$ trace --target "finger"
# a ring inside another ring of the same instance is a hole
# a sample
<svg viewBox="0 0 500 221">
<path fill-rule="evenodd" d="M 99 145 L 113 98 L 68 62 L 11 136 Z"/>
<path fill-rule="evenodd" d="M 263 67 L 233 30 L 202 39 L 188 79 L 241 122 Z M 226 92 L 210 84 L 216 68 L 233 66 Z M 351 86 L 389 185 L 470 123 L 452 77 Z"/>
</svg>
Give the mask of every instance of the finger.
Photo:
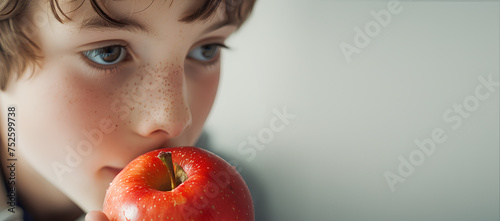
<svg viewBox="0 0 500 221">
<path fill-rule="evenodd" d="M 85 217 L 85 221 L 109 221 L 108 217 L 103 212 L 99 211 L 95 210 L 97 211 L 92 211 L 88 213 L 87 214 Z"/>
</svg>

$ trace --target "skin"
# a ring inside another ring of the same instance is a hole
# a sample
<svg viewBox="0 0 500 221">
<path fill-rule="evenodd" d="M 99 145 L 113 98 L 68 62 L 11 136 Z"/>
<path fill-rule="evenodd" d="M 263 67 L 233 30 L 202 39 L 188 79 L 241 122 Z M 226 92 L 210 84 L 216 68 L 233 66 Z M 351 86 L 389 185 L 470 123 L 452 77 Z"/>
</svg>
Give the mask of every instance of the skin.
<svg viewBox="0 0 500 221">
<path fill-rule="evenodd" d="M 42 219 L 72 220 L 87 211 L 86 220 L 107 220 L 106 215 L 101 212 L 105 191 L 119 169 L 138 156 L 155 149 L 166 147 L 194 145 L 201 133 L 203 125 L 212 106 L 218 86 L 220 69 L 219 61 L 206 67 L 203 62 L 187 56 L 198 46 L 223 42 L 238 28 L 230 24 L 216 30 L 204 33 L 205 29 L 223 19 L 224 5 L 215 16 L 205 22 L 185 23 L 178 21 L 188 9 L 196 8 L 200 2 L 194 0 L 184 1 L 164 1 L 137 1 L 133 4 L 111 0 L 107 7 L 114 17 L 129 17 L 147 26 L 148 32 L 137 29 L 126 30 L 105 28 L 80 28 L 81 23 L 88 18 L 96 16 L 87 0 L 77 11 L 68 14 L 74 20 L 62 24 L 56 20 L 44 1 L 40 1 L 38 6 L 32 6 L 32 13 L 49 16 L 46 24 L 40 25 L 30 37 L 40 46 L 44 57 L 39 66 L 30 68 L 18 79 L 9 79 L 6 89 L 0 92 L 2 122 L 7 122 L 7 107 L 13 104 L 17 107 L 16 130 L 19 137 L 16 146 L 17 169 L 16 184 L 18 199 L 31 214 Z M 82 56 L 82 52 L 116 44 L 128 45 L 129 58 L 111 67 L 119 67 L 114 71 L 97 70 L 91 61 Z M 7 123 L 1 125 L 2 154 L 7 152 Z M 78 149 L 84 143 L 92 143 L 92 139 L 84 134 L 97 131 L 103 136 L 94 135 L 96 142 L 86 149 Z M 63 11 L 69 11 L 76 6 L 62 3 Z M 2 155 L 2 165 L 6 165 L 6 156 Z M 75 151 L 81 160 L 73 159 Z"/>
</svg>

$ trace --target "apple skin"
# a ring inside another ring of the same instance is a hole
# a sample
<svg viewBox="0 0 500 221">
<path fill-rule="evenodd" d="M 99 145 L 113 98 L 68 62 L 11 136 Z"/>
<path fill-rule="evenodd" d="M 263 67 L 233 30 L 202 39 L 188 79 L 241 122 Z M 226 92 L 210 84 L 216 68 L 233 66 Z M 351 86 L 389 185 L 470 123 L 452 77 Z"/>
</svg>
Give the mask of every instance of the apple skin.
<svg viewBox="0 0 500 221">
<path fill-rule="evenodd" d="M 109 219 L 119 221 L 134 220 L 254 220 L 254 211 L 253 202 L 248 188 L 243 179 L 233 166 L 211 152 L 195 147 L 172 147 L 152 151 L 138 157 L 128 164 L 114 179 L 106 192 L 103 208 Z M 165 186 L 171 185 L 167 167 L 157 156 L 162 152 L 171 152 L 173 162 L 179 165 L 186 172 L 188 179 L 170 191 L 161 191 Z"/>
</svg>

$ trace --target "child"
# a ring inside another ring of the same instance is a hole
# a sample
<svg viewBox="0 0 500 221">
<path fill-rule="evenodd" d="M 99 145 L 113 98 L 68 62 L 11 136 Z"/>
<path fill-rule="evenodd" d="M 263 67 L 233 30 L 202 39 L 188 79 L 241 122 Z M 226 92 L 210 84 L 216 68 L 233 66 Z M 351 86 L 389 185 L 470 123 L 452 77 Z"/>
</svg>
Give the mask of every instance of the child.
<svg viewBox="0 0 500 221">
<path fill-rule="evenodd" d="M 220 70 L 220 50 L 225 47 L 224 42 L 249 16 L 255 0 L 88 0 L 0 0 L 0 66 L 1 160 L 5 193 L 0 194 L 0 219 L 74 220 L 89 212 L 86 220 L 108 220 L 101 210 L 106 189 L 116 174 L 133 159 L 146 152 L 163 147 L 195 145 L 216 95 Z"/>
</svg>

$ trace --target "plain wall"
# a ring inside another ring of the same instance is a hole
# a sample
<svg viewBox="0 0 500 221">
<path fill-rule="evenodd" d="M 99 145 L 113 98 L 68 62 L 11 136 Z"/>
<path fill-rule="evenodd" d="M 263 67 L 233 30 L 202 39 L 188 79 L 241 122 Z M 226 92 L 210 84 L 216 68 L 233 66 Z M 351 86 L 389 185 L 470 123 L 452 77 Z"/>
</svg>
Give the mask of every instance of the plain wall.
<svg viewBox="0 0 500 221">
<path fill-rule="evenodd" d="M 238 33 L 229 39 L 228 44 L 232 49 L 224 52 L 221 81 L 217 98 L 206 126 L 207 148 L 237 165 L 252 191 L 258 220 L 455 220 L 499 221 L 499 84 L 488 89 L 482 85 L 480 78 L 499 82 L 499 2 L 401 2 L 402 12 L 391 15 L 391 21 L 358 52 L 353 54 L 349 63 L 340 48 L 342 42 L 355 46 L 356 26 L 364 31 L 366 25 L 377 21 L 370 11 L 388 10 L 387 2 L 375 2 L 258 0 L 254 14 Z M 433 138 L 434 133 L 436 148 L 426 155 L 414 142 Z M 295 116 L 285 125 L 275 114 L 284 110 Z M 392 192 L 385 176 L 387 172 L 400 177 Z M 257 149 L 247 141 L 255 136 L 262 145 Z M 458 113 L 458 105 L 463 105 L 464 114 Z"/>
</svg>

